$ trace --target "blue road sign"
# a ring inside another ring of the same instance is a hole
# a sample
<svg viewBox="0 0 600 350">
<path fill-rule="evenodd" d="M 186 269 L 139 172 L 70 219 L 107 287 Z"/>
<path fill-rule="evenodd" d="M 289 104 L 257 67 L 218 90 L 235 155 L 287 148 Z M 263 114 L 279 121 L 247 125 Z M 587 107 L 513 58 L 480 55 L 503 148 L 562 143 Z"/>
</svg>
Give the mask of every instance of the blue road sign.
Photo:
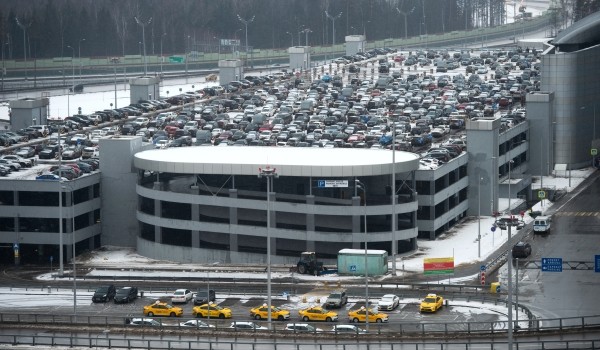
<svg viewBox="0 0 600 350">
<path fill-rule="evenodd" d="M 595 271 L 596 273 L 600 273 L 600 255 L 595 255 Z"/>
<path fill-rule="evenodd" d="M 486 266 L 485 265 L 481 265 L 480 267 L 480 271 L 486 271 Z"/>
<path fill-rule="evenodd" d="M 355 272 L 356 272 L 357 268 L 356 265 L 350 265 L 349 268 L 350 271 Z"/>
<path fill-rule="evenodd" d="M 50 263 L 52 263 L 54 259 L 53 256 L 50 256 L 49 261 L 50 259 Z"/>
<path fill-rule="evenodd" d="M 326 184 L 326 181 L 324 180 L 318 180 L 317 183 L 317 187 L 320 188 L 325 188 Z"/>
<path fill-rule="evenodd" d="M 18 243 L 14 243 L 13 248 L 15 251 L 18 250 L 19 250 L 19 244 Z"/>
<path fill-rule="evenodd" d="M 562 272 L 562 258 L 542 258 L 542 271 L 549 272 Z"/>
<path fill-rule="evenodd" d="M 496 226 L 492 226 L 491 229 L 492 232 L 495 232 L 497 228 Z"/>
</svg>

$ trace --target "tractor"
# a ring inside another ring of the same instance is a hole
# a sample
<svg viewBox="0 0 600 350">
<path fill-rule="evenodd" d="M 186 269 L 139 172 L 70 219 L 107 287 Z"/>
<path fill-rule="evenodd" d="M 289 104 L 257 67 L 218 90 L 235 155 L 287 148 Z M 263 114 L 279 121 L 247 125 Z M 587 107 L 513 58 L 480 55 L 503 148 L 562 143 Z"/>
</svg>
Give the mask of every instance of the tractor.
<svg viewBox="0 0 600 350">
<path fill-rule="evenodd" d="M 301 274 L 307 274 L 318 275 L 327 268 L 323 267 L 323 263 L 317 261 L 315 252 L 302 252 L 300 258 L 297 264 L 297 272 Z"/>
</svg>

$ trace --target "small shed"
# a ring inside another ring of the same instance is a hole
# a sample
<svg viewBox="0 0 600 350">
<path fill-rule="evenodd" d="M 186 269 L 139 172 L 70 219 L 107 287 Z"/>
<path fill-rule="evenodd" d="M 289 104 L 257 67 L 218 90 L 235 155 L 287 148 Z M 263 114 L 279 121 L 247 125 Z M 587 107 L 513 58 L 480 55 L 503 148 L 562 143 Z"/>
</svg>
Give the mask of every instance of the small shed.
<svg viewBox="0 0 600 350">
<path fill-rule="evenodd" d="M 343 249 L 338 252 L 337 266 L 339 275 L 351 275 L 360 276 L 365 274 L 365 249 Z M 388 271 L 388 253 L 384 250 L 367 250 L 366 253 L 367 266 L 368 276 L 376 276 L 385 275 Z"/>
</svg>

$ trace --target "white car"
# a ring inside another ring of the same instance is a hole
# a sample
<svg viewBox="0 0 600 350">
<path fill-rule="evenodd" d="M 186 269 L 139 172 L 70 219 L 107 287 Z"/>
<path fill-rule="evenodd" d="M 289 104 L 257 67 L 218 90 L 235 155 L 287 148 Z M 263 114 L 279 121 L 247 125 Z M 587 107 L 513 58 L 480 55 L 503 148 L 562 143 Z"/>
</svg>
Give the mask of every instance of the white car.
<svg viewBox="0 0 600 350">
<path fill-rule="evenodd" d="M 171 301 L 173 303 L 186 303 L 189 301 L 193 298 L 193 294 L 190 290 L 184 289 L 177 289 L 173 294 Z"/>
<path fill-rule="evenodd" d="M 387 294 L 382 297 L 378 303 L 378 309 L 381 310 L 394 310 L 399 304 L 399 298 L 397 295 L 391 294 Z"/>
<path fill-rule="evenodd" d="M 150 327 L 161 326 L 161 323 L 153 319 L 149 318 L 134 318 L 129 321 L 129 325 L 136 326 Z"/>
<path fill-rule="evenodd" d="M 362 329 L 359 327 L 355 325 L 334 325 L 331 331 L 337 334 L 363 334 L 367 333 L 366 330 Z"/>
<path fill-rule="evenodd" d="M 242 321 L 235 321 L 237 322 L 232 322 L 229 328 L 234 329 L 238 331 L 253 331 L 264 330 L 268 330 L 268 328 L 260 325 L 254 322 Z"/>
<path fill-rule="evenodd" d="M 187 320 L 189 321 L 179 323 L 179 324 L 182 327 L 199 328 L 215 328 L 215 326 L 214 325 L 210 325 L 200 320 L 194 319 L 190 320 Z"/>
</svg>

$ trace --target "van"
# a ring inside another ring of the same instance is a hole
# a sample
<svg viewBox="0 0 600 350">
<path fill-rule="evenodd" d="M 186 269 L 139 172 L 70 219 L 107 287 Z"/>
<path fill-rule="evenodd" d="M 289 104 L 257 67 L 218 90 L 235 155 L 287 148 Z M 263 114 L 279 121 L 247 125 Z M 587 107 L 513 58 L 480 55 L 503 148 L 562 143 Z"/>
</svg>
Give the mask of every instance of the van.
<svg viewBox="0 0 600 350">
<path fill-rule="evenodd" d="M 551 228 L 551 217 L 547 216 L 539 216 L 535 218 L 533 225 L 533 229 L 534 233 L 549 233 Z"/>
</svg>

